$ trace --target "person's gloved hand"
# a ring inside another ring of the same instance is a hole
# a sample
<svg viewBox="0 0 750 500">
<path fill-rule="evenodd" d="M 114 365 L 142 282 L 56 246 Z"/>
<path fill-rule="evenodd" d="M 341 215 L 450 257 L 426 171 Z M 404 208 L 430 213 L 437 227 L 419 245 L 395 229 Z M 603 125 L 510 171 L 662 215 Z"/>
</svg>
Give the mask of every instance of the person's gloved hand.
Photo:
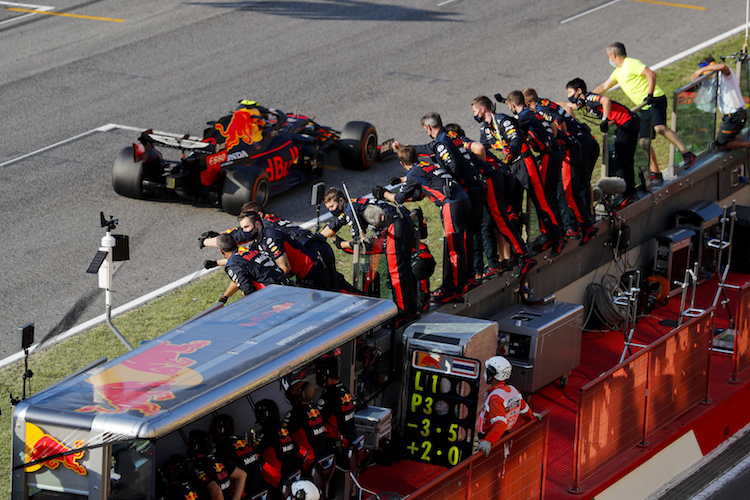
<svg viewBox="0 0 750 500">
<path fill-rule="evenodd" d="M 476 452 L 481 452 L 486 456 L 488 456 L 491 450 L 492 445 L 489 441 L 483 440 L 478 443 L 477 449 Z"/>
<path fill-rule="evenodd" d="M 226 304 L 228 297 L 226 295 L 222 295 L 222 297 L 217 301 L 220 303 Z"/>
<path fill-rule="evenodd" d="M 199 238 L 199 248 L 201 249 L 205 247 L 204 241 L 209 238 L 213 238 L 219 235 L 220 234 L 214 231 L 207 231 L 203 233 L 202 233 L 200 237 Z"/>
<path fill-rule="evenodd" d="M 204 260 L 204 262 L 203 264 L 205 269 L 211 269 L 218 266 L 218 265 L 217 261 L 213 260 Z"/>
<path fill-rule="evenodd" d="M 386 191 L 385 187 L 379 186 L 375 186 L 372 190 L 372 194 L 375 199 L 379 200 L 383 200 L 385 199 L 384 195 Z"/>
<path fill-rule="evenodd" d="M 607 119 L 603 119 L 605 120 L 602 120 L 599 127 L 602 133 L 608 133 L 609 129 L 609 120 Z"/>
<path fill-rule="evenodd" d="M 655 99 L 653 95 L 651 93 L 647 95 L 643 102 L 644 106 L 651 105 L 655 103 Z"/>
<path fill-rule="evenodd" d="M 401 183 L 402 182 L 400 177 L 393 176 L 389 181 L 390 185 L 394 186 Z"/>
<path fill-rule="evenodd" d="M 335 235 L 331 237 L 331 240 L 334 245 L 337 249 L 342 250 L 342 246 L 341 246 L 343 239 L 338 236 L 339 235 Z"/>
<path fill-rule="evenodd" d="M 538 420 L 542 420 L 543 417 L 541 413 L 533 412 L 532 411 L 534 418 L 536 418 Z"/>
</svg>

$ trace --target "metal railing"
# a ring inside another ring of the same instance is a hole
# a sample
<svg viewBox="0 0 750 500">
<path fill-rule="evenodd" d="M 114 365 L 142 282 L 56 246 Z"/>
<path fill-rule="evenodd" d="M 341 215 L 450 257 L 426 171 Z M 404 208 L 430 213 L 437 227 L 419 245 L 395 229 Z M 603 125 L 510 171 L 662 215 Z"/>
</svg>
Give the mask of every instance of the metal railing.
<svg viewBox="0 0 750 500">
<path fill-rule="evenodd" d="M 648 446 L 648 436 L 701 402 L 709 402 L 710 358 L 715 308 L 711 307 L 699 316 L 675 329 L 580 389 L 574 448 L 574 477 L 571 492 L 581 492 L 580 483 L 636 445 Z"/>
</svg>

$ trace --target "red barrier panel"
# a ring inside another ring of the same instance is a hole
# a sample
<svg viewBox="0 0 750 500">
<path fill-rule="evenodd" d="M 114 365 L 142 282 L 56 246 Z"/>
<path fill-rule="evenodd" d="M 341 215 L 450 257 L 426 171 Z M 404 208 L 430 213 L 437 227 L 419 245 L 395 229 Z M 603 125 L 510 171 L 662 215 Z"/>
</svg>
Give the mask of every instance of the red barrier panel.
<svg viewBox="0 0 750 500">
<path fill-rule="evenodd" d="M 711 308 L 702 315 L 687 322 L 580 389 L 574 448 L 574 482 L 570 492 L 579 492 L 582 481 L 638 443 L 647 444 L 646 439 L 650 432 L 664 425 L 707 398 L 714 313 L 715 309 Z"/>
<path fill-rule="evenodd" d="M 574 448 L 574 482 L 573 491 L 578 491 L 579 482 L 592 474 L 626 450 L 642 441 L 646 405 L 648 366 L 648 356 L 641 355 L 641 351 L 580 389 Z"/>
<path fill-rule="evenodd" d="M 548 415 L 546 411 L 542 422 L 534 420 L 503 437 L 493 448 L 488 458 L 481 453 L 475 454 L 405 498 L 411 500 L 466 500 L 505 499 L 510 500 L 539 499 L 543 498 L 548 426 Z"/>
<path fill-rule="evenodd" d="M 735 382 L 739 382 L 738 374 L 750 366 L 750 281 L 741 287 L 738 294 L 737 303 L 737 312 L 734 343 L 733 362 L 733 375 L 731 381 Z"/>
<path fill-rule="evenodd" d="M 702 315 L 682 325 L 657 341 L 649 347 L 650 354 L 648 384 L 649 392 L 646 431 L 646 435 L 665 425 L 681 414 L 708 398 L 708 382 L 710 359 L 710 349 L 713 337 L 714 313 L 715 308 L 711 308 Z"/>
</svg>

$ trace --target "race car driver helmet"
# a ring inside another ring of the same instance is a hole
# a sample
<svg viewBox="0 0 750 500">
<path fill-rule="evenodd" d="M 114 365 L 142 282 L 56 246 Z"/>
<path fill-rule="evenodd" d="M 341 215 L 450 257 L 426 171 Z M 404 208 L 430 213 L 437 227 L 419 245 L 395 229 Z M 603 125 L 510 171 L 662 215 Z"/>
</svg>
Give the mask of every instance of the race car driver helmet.
<svg viewBox="0 0 750 500">
<path fill-rule="evenodd" d="M 417 280 L 424 280 L 429 278 L 433 275 L 436 265 L 434 257 L 427 251 L 417 253 L 416 251 L 412 256 L 411 265 L 413 274 Z"/>
<path fill-rule="evenodd" d="M 488 383 L 494 380 L 500 381 L 504 381 L 510 378 L 512 371 L 512 367 L 508 360 L 501 356 L 493 356 L 486 361 L 485 364 L 486 369 L 484 374 L 485 380 Z"/>
<path fill-rule="evenodd" d="M 299 480 L 291 484 L 291 496 L 287 498 L 294 500 L 321 500 L 321 493 L 318 487 L 310 480 Z"/>
</svg>

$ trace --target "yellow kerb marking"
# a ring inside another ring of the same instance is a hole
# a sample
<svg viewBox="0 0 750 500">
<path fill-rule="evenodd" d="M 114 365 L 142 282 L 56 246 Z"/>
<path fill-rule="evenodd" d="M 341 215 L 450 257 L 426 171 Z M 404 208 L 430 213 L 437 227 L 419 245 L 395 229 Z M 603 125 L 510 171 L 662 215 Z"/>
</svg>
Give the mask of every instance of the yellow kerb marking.
<svg viewBox="0 0 750 500">
<path fill-rule="evenodd" d="M 667 6 L 682 8 L 698 10 L 706 10 L 706 7 L 696 6 L 666 2 L 659 1 L 655 0 L 631 0 L 636 2 L 648 3 Z"/>
<path fill-rule="evenodd" d="M 28 9 L 19 8 L 15 7 L 11 7 L 7 10 L 13 11 L 30 13 L 48 15 L 53 15 L 65 17 L 79 18 L 84 19 L 105 21 L 114 22 L 124 22 L 124 19 L 119 19 L 100 17 L 80 15 L 66 13 L 62 13 L 50 12 Z"/>
</svg>

